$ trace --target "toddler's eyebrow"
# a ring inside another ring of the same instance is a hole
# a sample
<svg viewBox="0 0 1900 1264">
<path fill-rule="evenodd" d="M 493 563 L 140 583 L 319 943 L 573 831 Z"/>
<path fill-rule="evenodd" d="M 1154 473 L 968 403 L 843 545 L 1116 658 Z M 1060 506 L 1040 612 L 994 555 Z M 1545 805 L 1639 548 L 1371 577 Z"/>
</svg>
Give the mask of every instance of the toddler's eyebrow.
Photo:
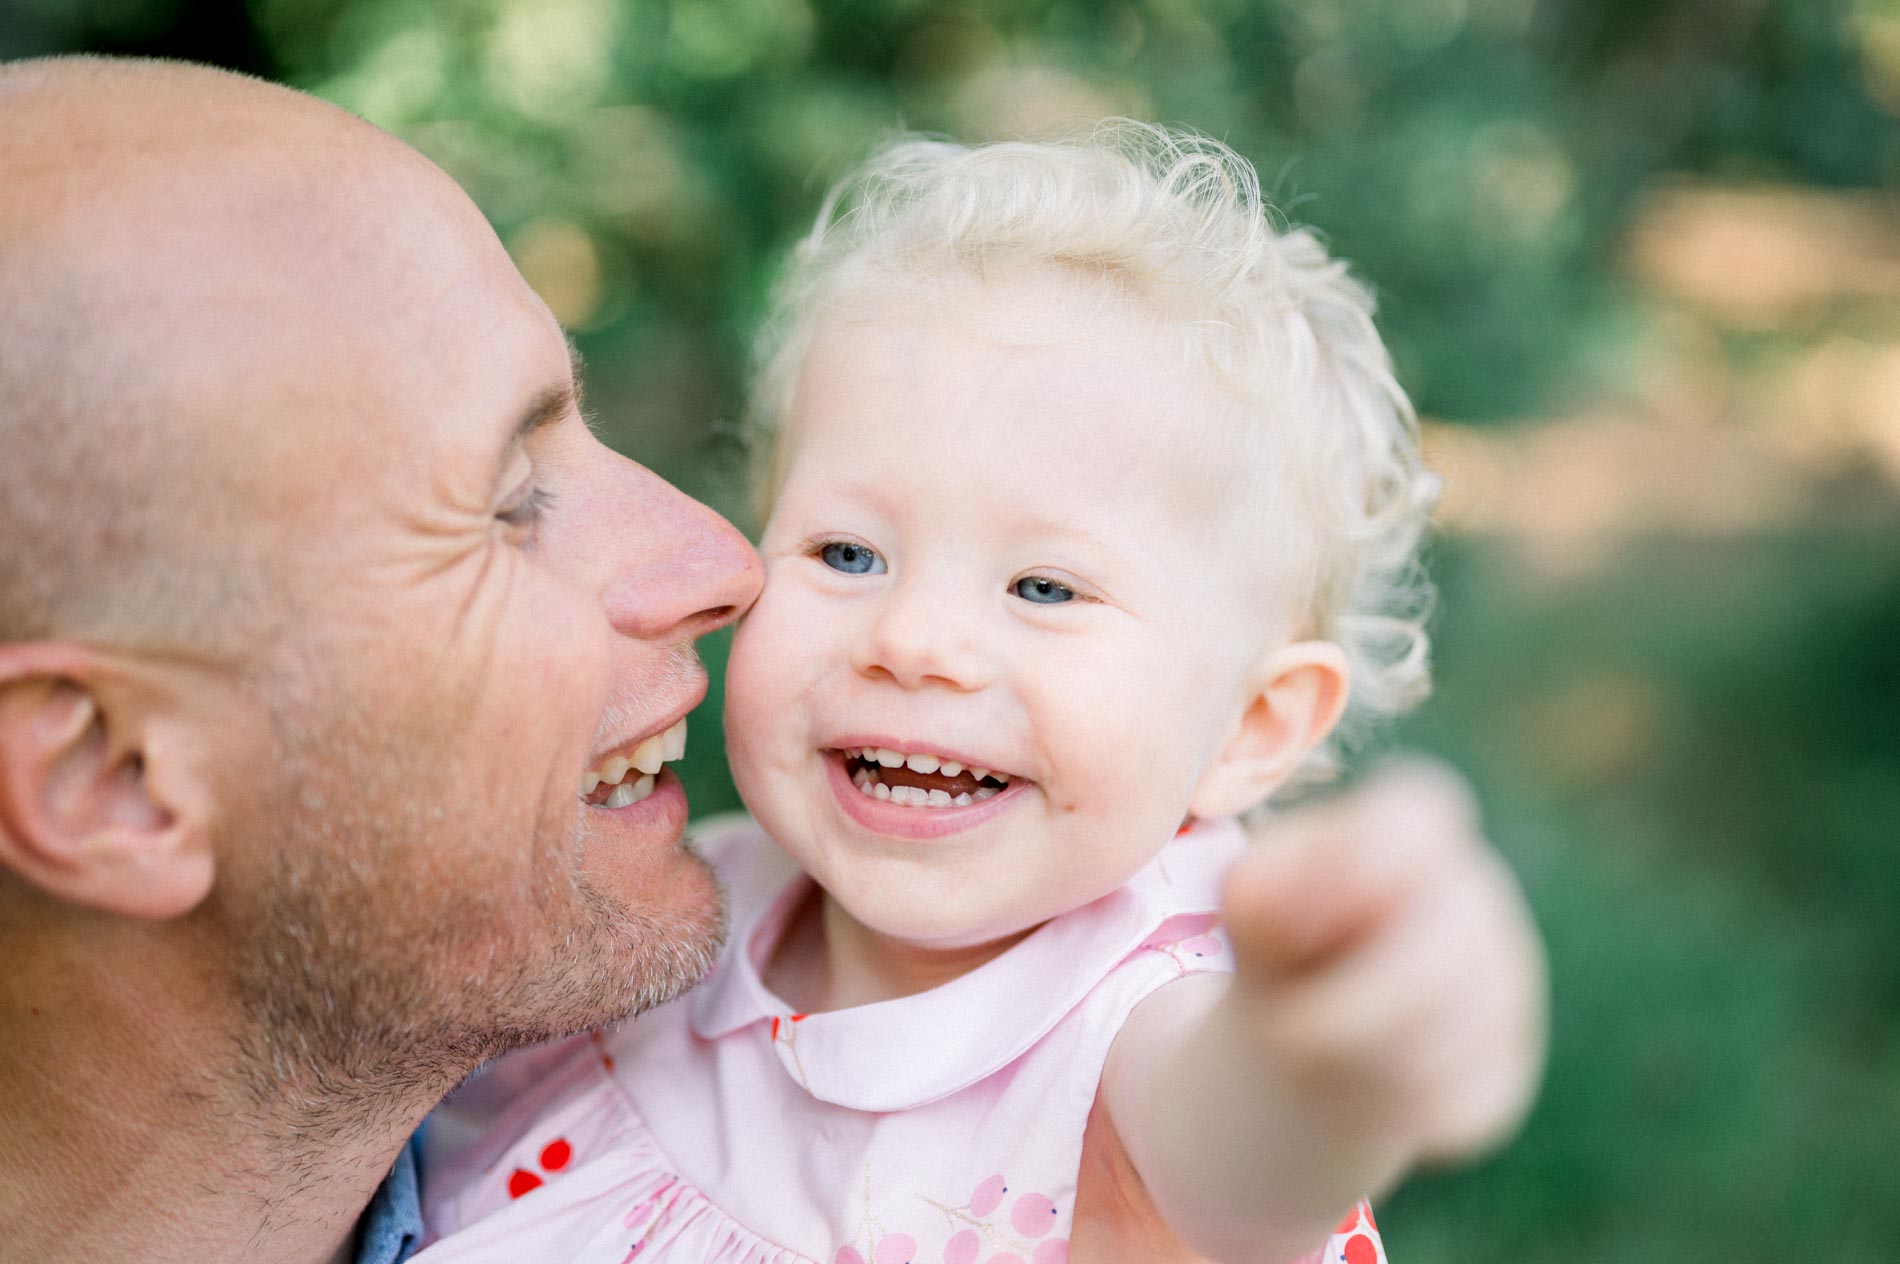
<svg viewBox="0 0 1900 1264">
<path fill-rule="evenodd" d="M 1114 548 L 1112 541 L 1091 527 L 1070 519 L 1058 519 L 1040 516 L 1031 516 L 1024 520 L 1023 525 L 1036 534 L 1082 545 L 1099 552 L 1112 552 Z"/>
</svg>

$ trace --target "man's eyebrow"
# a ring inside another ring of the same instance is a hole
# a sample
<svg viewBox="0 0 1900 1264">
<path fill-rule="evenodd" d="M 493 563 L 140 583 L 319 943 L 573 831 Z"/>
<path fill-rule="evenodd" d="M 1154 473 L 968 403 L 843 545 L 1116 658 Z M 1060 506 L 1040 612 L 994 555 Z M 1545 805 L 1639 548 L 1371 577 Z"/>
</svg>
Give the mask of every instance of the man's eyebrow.
<svg viewBox="0 0 1900 1264">
<path fill-rule="evenodd" d="M 570 375 L 567 381 L 541 391 L 530 401 L 510 433 L 498 461 L 497 482 L 504 473 L 508 458 L 533 432 L 572 413 L 580 414 L 583 407 L 581 380 L 581 355 L 570 340 L 568 344 Z"/>
</svg>

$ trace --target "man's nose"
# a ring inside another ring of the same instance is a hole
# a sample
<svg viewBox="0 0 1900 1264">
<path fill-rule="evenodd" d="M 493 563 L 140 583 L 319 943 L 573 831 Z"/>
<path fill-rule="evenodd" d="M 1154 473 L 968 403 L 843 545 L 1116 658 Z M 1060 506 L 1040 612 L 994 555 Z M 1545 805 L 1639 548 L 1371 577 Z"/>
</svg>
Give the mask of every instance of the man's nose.
<svg viewBox="0 0 1900 1264">
<path fill-rule="evenodd" d="M 988 682 L 984 656 L 965 616 L 969 602 L 943 591 L 940 586 L 913 572 L 894 583 L 879 601 L 864 635 L 853 640 L 852 659 L 858 673 L 873 678 L 884 678 L 909 689 L 937 685 L 961 691 L 978 689 Z"/>
<path fill-rule="evenodd" d="M 626 460 L 615 496 L 632 510 L 624 527 L 635 536 L 625 556 L 608 560 L 613 572 L 603 598 L 612 625 L 624 635 L 650 641 L 699 637 L 736 619 L 750 607 L 761 589 L 762 568 L 755 550 L 733 526 L 708 507 L 692 499 L 643 467 Z"/>
</svg>

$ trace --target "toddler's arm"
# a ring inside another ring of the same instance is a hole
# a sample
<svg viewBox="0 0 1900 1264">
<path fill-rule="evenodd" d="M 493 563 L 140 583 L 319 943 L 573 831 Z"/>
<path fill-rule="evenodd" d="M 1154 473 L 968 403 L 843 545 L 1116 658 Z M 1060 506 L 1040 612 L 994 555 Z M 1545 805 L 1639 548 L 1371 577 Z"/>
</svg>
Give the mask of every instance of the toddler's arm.
<svg viewBox="0 0 1900 1264">
<path fill-rule="evenodd" d="M 1234 977 L 1197 975 L 1164 988 L 1138 1007 L 1114 1043 L 1100 1097 L 1157 1213 L 1188 1246 L 1224 1264 L 1285 1264 L 1313 1251 L 1359 1197 L 1383 1191 L 1415 1164 L 1470 1156 L 1509 1135 L 1528 1108 L 1543 1063 L 1547 980 L 1541 948 L 1516 882 L 1480 838 L 1470 797 L 1457 778 L 1431 768 L 1388 772 L 1337 802 L 1287 816 L 1256 832 L 1256 846 L 1228 878 L 1225 913 L 1238 960 Z"/>
</svg>

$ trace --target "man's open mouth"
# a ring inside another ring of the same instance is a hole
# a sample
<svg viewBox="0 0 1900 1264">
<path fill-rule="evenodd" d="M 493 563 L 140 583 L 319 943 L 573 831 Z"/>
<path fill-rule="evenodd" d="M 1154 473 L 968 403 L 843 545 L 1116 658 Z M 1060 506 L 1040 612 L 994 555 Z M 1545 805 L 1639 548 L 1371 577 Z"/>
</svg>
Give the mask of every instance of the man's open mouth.
<svg viewBox="0 0 1900 1264">
<path fill-rule="evenodd" d="M 852 783 L 865 797 L 905 806 L 924 808 L 965 807 L 991 798 L 1009 788 L 1014 775 L 983 768 L 968 767 L 950 758 L 927 752 L 905 752 L 884 747 L 838 749 Z"/>
<path fill-rule="evenodd" d="M 663 732 L 649 736 L 632 749 L 607 759 L 584 774 L 578 788 L 582 802 L 615 810 L 641 801 L 652 793 L 665 764 L 683 758 L 686 744 L 686 719 L 682 719 Z"/>
</svg>

